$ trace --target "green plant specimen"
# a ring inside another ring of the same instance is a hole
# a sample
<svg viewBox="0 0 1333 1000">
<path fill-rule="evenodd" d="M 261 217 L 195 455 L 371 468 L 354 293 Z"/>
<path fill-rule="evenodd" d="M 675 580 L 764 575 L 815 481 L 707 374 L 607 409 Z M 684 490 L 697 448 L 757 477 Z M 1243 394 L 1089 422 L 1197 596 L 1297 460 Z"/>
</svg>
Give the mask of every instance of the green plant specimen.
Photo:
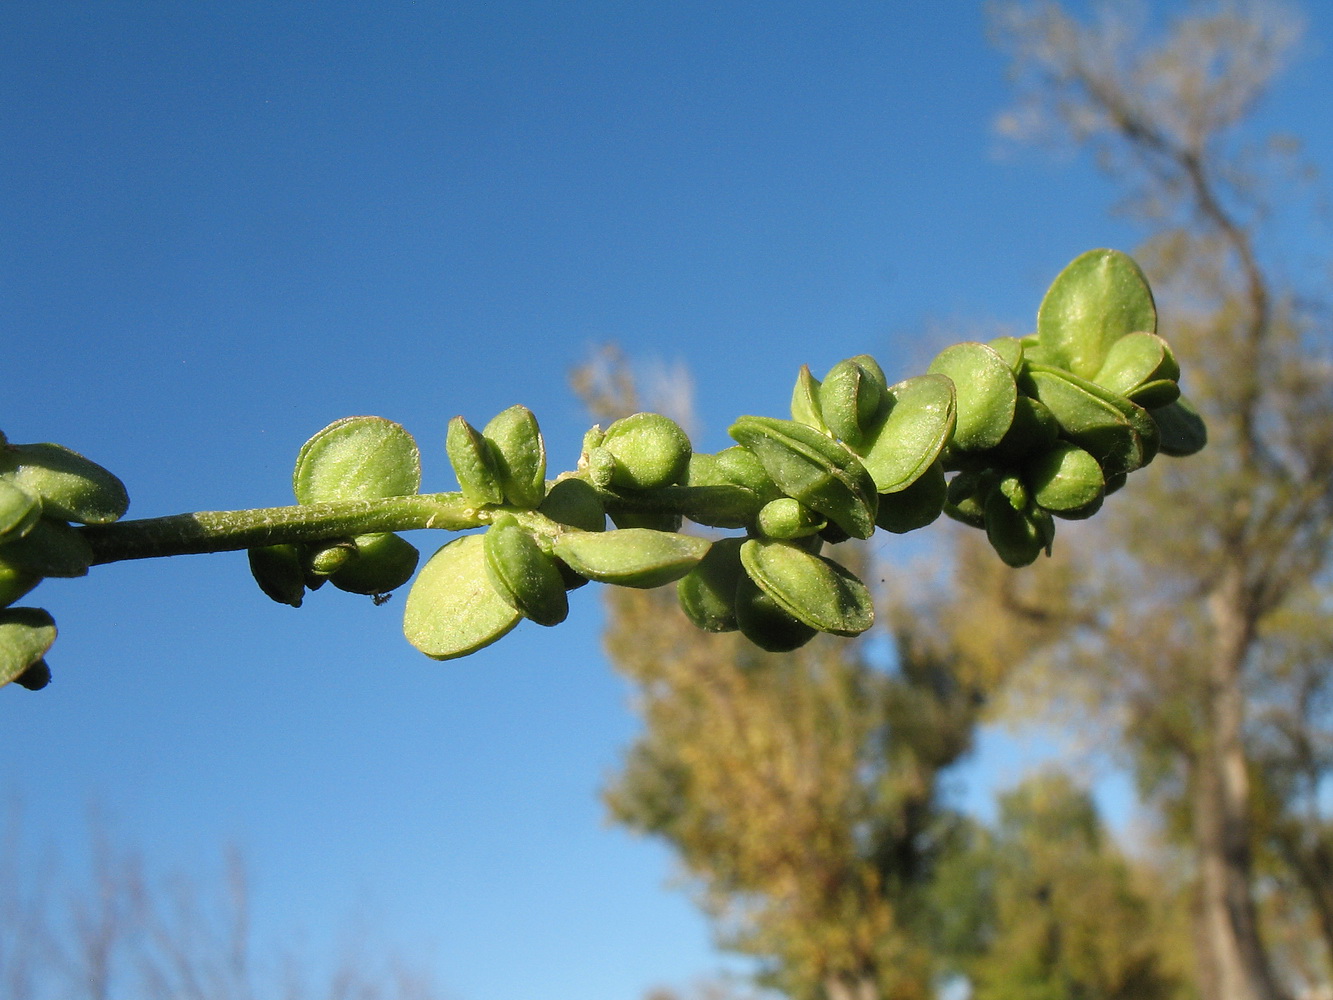
<svg viewBox="0 0 1333 1000">
<path fill-rule="evenodd" d="M 44 658 L 57 634 L 51 617 L 41 609 L 10 607 L 46 577 L 82 577 L 91 566 L 121 560 L 246 549 L 257 584 L 273 600 L 294 606 L 323 585 L 377 598 L 413 580 L 418 551 L 396 533 L 412 529 L 487 530 L 447 542 L 422 567 L 406 600 L 404 628 L 410 643 L 437 660 L 463 656 L 501 638 L 524 617 L 550 627 L 566 618 L 567 592 L 589 581 L 646 589 L 678 581 L 682 607 L 695 624 L 708 631 L 738 630 L 764 650 L 793 650 L 820 631 L 849 637 L 867 631 L 874 619 L 870 591 L 853 573 L 821 553 L 822 544 L 923 527 L 943 513 L 983 530 L 1004 562 L 1022 567 L 1051 549 L 1057 518 L 1086 518 L 1132 473 L 1159 454 L 1188 455 L 1205 444 L 1204 423 L 1178 392 L 1179 367 L 1156 328 L 1153 296 L 1138 266 L 1121 252 L 1094 249 L 1068 264 L 1045 295 L 1034 336 L 951 346 L 921 375 L 890 386 L 875 359 L 863 354 L 836 364 L 820 383 L 803 367 L 793 393 L 790 419 L 742 415 L 729 430 L 737 446 L 712 455 L 695 454 L 684 431 L 666 416 L 641 412 L 588 432 L 576 468 L 547 480 L 547 454 L 535 416 L 523 406 L 509 407 L 479 431 L 459 415 L 449 423 L 445 446 L 461 490 L 421 495 L 419 446 L 403 427 L 380 417 L 346 417 L 321 430 L 301 448 L 292 477 L 297 506 L 121 521 L 129 500 L 119 478 L 57 444 L 0 445 L 0 679 L 39 689 L 50 679 Z M 679 531 L 684 520 L 712 528 L 743 529 L 747 537 L 720 543 Z"/>
</svg>

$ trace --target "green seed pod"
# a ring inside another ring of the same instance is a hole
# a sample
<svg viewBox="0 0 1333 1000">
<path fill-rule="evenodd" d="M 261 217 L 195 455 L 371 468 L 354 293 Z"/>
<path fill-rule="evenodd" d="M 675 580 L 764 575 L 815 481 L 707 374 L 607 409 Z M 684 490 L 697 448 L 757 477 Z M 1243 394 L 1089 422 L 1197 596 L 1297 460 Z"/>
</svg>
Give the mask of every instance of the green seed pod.
<svg viewBox="0 0 1333 1000">
<path fill-rule="evenodd" d="M 640 528 L 663 532 L 677 532 L 684 522 L 681 513 L 670 511 L 637 510 L 618 506 L 613 503 L 608 503 L 607 513 L 617 529 Z"/>
<path fill-rule="evenodd" d="M 275 602 L 299 608 L 303 602 L 306 572 L 300 547 L 291 543 L 250 548 L 247 553 L 251 573 L 263 593 Z"/>
<path fill-rule="evenodd" d="M 757 527 L 760 533 L 769 539 L 794 539 L 816 534 L 828 523 L 816 512 L 789 496 L 769 502 L 760 510 L 757 519 Z"/>
<path fill-rule="evenodd" d="M 872 427 L 884 402 L 887 386 L 855 361 L 850 359 L 839 362 L 828 372 L 819 389 L 820 411 L 829 431 L 852 447 L 860 446 L 868 429 Z"/>
<path fill-rule="evenodd" d="M 843 445 L 802 424 L 773 418 L 742 416 L 729 429 L 730 435 L 756 455 L 769 475 L 782 491 L 829 518 L 855 538 L 869 538 L 873 533 L 877 496 L 874 482 L 858 458 Z"/>
<path fill-rule="evenodd" d="M 1004 438 L 994 450 L 994 457 L 1007 463 L 1017 461 L 1028 455 L 1046 451 L 1057 441 L 1060 431 L 1059 423 L 1049 409 L 1038 400 L 1021 394 L 1016 401 L 1014 420 Z"/>
<path fill-rule="evenodd" d="M 1009 366 L 1015 374 L 1021 371 L 1024 358 L 1024 342 L 1018 338 L 1009 336 L 992 339 L 986 345 L 996 352 Z"/>
<path fill-rule="evenodd" d="M 858 635 L 870 628 L 874 621 L 873 603 L 866 587 L 856 576 L 834 561 L 808 552 L 796 545 L 787 542 L 750 539 L 741 546 L 741 561 L 747 575 L 790 616 L 819 631 L 844 636 Z"/>
<path fill-rule="evenodd" d="M 14 679 L 14 683 L 26 689 L 35 691 L 43 689 L 50 683 L 52 676 L 49 666 L 44 659 L 39 659 Z"/>
<path fill-rule="evenodd" d="M 1100 368 L 1090 380 L 1112 392 L 1127 396 L 1148 383 L 1156 381 L 1176 382 L 1180 376 L 1179 365 L 1170 347 L 1164 339 L 1152 333 L 1139 331 L 1129 333 L 1112 343 Z M 1171 402 L 1175 397 L 1164 401 Z"/>
<path fill-rule="evenodd" d="M 871 377 L 876 380 L 881 389 L 887 389 L 888 385 L 886 376 L 882 368 L 874 357 L 868 354 L 859 354 L 849 359 L 849 360 L 857 364 Z"/>
<path fill-rule="evenodd" d="M 906 489 L 880 495 L 876 521 L 877 526 L 893 533 L 906 533 L 928 525 L 938 518 L 942 511 L 946 497 L 947 486 L 942 464 L 936 461 Z"/>
<path fill-rule="evenodd" d="M 46 611 L 33 608 L 8 608 L 0 612 L 0 685 L 19 680 L 31 669 L 36 668 L 36 673 L 30 676 L 25 686 L 35 689 L 42 686 L 43 658 L 55 640 L 57 632 L 54 621 Z M 45 679 L 50 680 L 48 670 Z"/>
<path fill-rule="evenodd" d="M 40 499 L 29 493 L 8 477 L 0 477 L 0 543 L 21 537 L 33 527 L 42 513 L 42 505 Z"/>
<path fill-rule="evenodd" d="M 1177 382 L 1169 380 L 1155 380 L 1146 382 L 1126 393 L 1126 397 L 1136 404 L 1150 410 L 1168 405 L 1180 398 L 1180 389 Z"/>
<path fill-rule="evenodd" d="M 1161 453 L 1171 456 L 1182 457 L 1196 453 L 1204 447 L 1207 441 L 1207 429 L 1202 417 L 1189 401 L 1182 396 L 1174 402 L 1151 411 L 1150 415 L 1159 429 Z"/>
<path fill-rule="evenodd" d="M 817 634 L 817 630 L 791 616 L 768 594 L 743 573 L 737 583 L 735 606 L 737 625 L 742 634 L 755 645 L 769 652 L 789 652 L 806 644 Z"/>
<path fill-rule="evenodd" d="M 466 501 L 476 507 L 502 504 L 505 500 L 498 460 L 489 442 L 460 415 L 450 419 L 446 437 L 446 451 Z"/>
<path fill-rule="evenodd" d="M 1119 407 L 1073 381 L 1058 369 L 1030 366 L 1026 379 L 1034 395 L 1052 412 L 1066 437 L 1092 454 L 1097 460 L 1107 475 L 1132 471 L 1142 466 L 1144 459 L 1144 442 Z"/>
<path fill-rule="evenodd" d="M 675 581 L 688 573 L 702 558 L 709 548 L 709 540 L 687 535 L 636 528 L 591 534 L 572 529 L 554 540 L 553 554 L 582 576 L 604 583 L 643 589 L 653 588 Z"/>
<path fill-rule="evenodd" d="M 606 514 L 601 498 L 596 489 L 581 479 L 569 478 L 560 480 L 552 484 L 538 509 L 539 513 L 560 524 L 594 532 L 606 530 Z"/>
<path fill-rule="evenodd" d="M 304 562 L 306 574 L 318 578 L 326 578 L 342 569 L 349 561 L 357 557 L 357 548 L 354 542 L 345 540 L 321 544 L 320 543 L 306 549 Z"/>
<path fill-rule="evenodd" d="M 1084 379 L 1095 378 L 1115 344 L 1123 337 L 1137 331 L 1156 332 L 1156 309 L 1148 282 L 1136 263 L 1126 255 L 1115 250 L 1099 249 L 1082 254 L 1062 270 L 1046 292 L 1038 312 L 1038 337 L 1044 352 L 1040 362 L 1065 369 Z"/>
<path fill-rule="evenodd" d="M 1002 476 L 997 485 L 997 489 L 1008 501 L 1015 510 L 1021 511 L 1026 510 L 1029 505 L 1029 497 L 1027 487 L 1018 475 L 1010 473 Z"/>
<path fill-rule="evenodd" d="M 129 502 L 124 485 L 109 471 L 68 449 L 56 444 L 44 443 L 8 447 L 0 459 L 0 472 L 8 472 L 12 484 L 31 496 L 40 498 L 43 511 L 47 517 L 84 524 L 101 524 L 115 521 L 125 513 Z"/>
<path fill-rule="evenodd" d="M 660 500 L 696 523 L 721 528 L 744 528 L 753 524 L 763 504 L 758 495 L 745 487 L 728 483 L 716 485 L 693 485 L 669 487 L 647 495 Z"/>
<path fill-rule="evenodd" d="M 544 496 L 546 460 L 544 443 L 536 418 L 526 406 L 513 406 L 503 411 L 491 420 L 482 431 L 482 435 L 491 446 L 491 454 L 496 460 L 499 478 L 505 498 L 513 506 L 526 509 L 538 508 Z"/>
<path fill-rule="evenodd" d="M 824 433 L 831 433 L 820 411 L 820 382 L 813 377 L 808 365 L 802 365 L 793 390 L 791 405 L 792 420 L 811 427 Z"/>
<path fill-rule="evenodd" d="M 927 372 L 949 377 L 955 383 L 957 415 L 952 442 L 955 447 L 968 451 L 979 451 L 996 447 L 1004 437 L 1013 422 L 1018 391 L 1013 370 L 1005 360 L 991 348 L 979 343 L 964 343 L 947 348 L 936 357 Z"/>
<path fill-rule="evenodd" d="M 81 533 L 63 521 L 42 516 L 24 537 L 9 542 L 1 549 L 7 562 L 43 577 L 80 577 L 86 575 L 93 560 L 93 552 Z"/>
<path fill-rule="evenodd" d="M 605 448 L 598 446 L 586 453 L 586 467 L 591 483 L 598 488 L 604 490 L 612 489 L 617 467 L 614 455 Z"/>
<path fill-rule="evenodd" d="M 1076 437 L 1074 432 L 1051 401 L 1043 399 L 1051 409 L 1068 437 L 1086 448 L 1099 458 L 1108 474 L 1118 471 L 1129 472 L 1149 464 L 1157 454 L 1160 446 L 1160 431 L 1157 424 L 1147 410 L 1118 394 L 1063 370 L 1032 366 L 1029 378 L 1039 381 L 1038 394 L 1045 391 L 1056 401 L 1068 409 L 1073 398 L 1077 397 L 1081 406 L 1073 409 L 1073 416 L 1093 414 L 1097 409 L 1117 411 L 1132 431 L 1135 446 L 1128 457 L 1134 463 L 1118 469 L 1113 461 L 1108 468 L 1108 462 Z M 1055 390 L 1052 381 L 1065 383 L 1079 391 L 1071 394 L 1069 389 Z M 1097 418 L 1093 417 L 1093 426 L 1097 427 Z"/>
<path fill-rule="evenodd" d="M 1025 465 L 1023 474 L 1032 491 L 1033 498 L 1038 505 L 1058 515 L 1085 510 L 1092 504 L 1100 500 L 1105 488 L 1105 476 L 1095 458 L 1088 452 L 1068 442 L 1060 442 L 1043 454 L 1034 457 Z"/>
<path fill-rule="evenodd" d="M 715 456 L 718 471 L 724 482 L 730 482 L 754 492 L 762 504 L 782 496 L 782 492 L 755 453 L 739 444 L 717 452 Z"/>
<path fill-rule="evenodd" d="M 300 504 L 355 500 L 367 500 L 416 494 L 420 485 L 420 455 L 415 439 L 400 425 L 380 417 L 354 416 L 335 421 L 312 436 L 300 449 L 293 473 L 293 491 Z"/>
<path fill-rule="evenodd" d="M 374 533 L 355 537 L 356 556 L 327 579 L 336 587 L 346 592 L 365 595 L 387 594 L 408 582 L 415 571 L 419 558 L 418 549 L 394 533 Z"/>
<path fill-rule="evenodd" d="M 441 660 L 464 656 L 496 641 L 514 628 L 522 616 L 501 598 L 492 585 L 485 564 L 483 535 L 471 534 L 456 538 L 445 545 L 425 564 L 409 592 L 404 608 L 404 633 L 411 644 L 426 655 Z"/>
<path fill-rule="evenodd" d="M 483 548 L 486 570 L 491 584 L 503 600 L 525 617 L 543 626 L 553 626 L 565 620 L 570 610 L 565 586 L 555 559 L 544 551 L 534 538 L 525 531 L 512 516 L 503 516 L 496 519 L 484 536 Z"/>
<path fill-rule="evenodd" d="M 36 587 L 42 578 L 39 574 L 11 563 L 4 558 L 4 553 L 0 550 L 0 608 L 8 607 Z"/>
<path fill-rule="evenodd" d="M 907 488 L 939 458 L 954 432 L 957 417 L 954 384 L 946 375 L 934 374 L 907 379 L 892 386 L 885 392 L 887 415 L 868 435 L 858 452 L 880 496 Z"/>
<path fill-rule="evenodd" d="M 615 487 L 633 489 L 654 489 L 681 482 L 686 475 L 692 450 L 688 437 L 677 423 L 664 415 L 653 413 L 637 413 L 616 421 L 606 431 L 601 445 L 616 459 L 611 481 Z"/>
<path fill-rule="evenodd" d="M 994 489 L 984 502 L 984 524 L 988 539 L 1005 564 L 1015 567 L 1030 565 L 1044 549 L 1048 551 L 1053 531 L 1048 513 L 1038 510 L 1018 511 L 1000 489 Z"/>
<path fill-rule="evenodd" d="M 737 584 L 744 573 L 740 558 L 740 549 L 744 539 L 725 538 L 714 542 L 703 558 L 677 585 L 678 600 L 685 614 L 695 626 L 705 631 L 717 633 L 737 630 L 736 601 Z"/>
</svg>

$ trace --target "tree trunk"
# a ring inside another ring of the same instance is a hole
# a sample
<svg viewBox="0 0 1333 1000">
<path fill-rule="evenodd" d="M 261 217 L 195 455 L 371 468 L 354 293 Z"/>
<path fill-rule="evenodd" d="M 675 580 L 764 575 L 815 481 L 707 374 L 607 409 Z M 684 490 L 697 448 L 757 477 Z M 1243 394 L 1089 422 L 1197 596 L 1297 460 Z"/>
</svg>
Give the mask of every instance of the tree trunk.
<svg viewBox="0 0 1333 1000">
<path fill-rule="evenodd" d="M 880 1000 L 878 988 L 875 981 L 870 976 L 829 975 L 825 981 L 824 988 L 827 1000 Z"/>
<path fill-rule="evenodd" d="M 1206 725 L 1193 767 L 1192 810 L 1199 865 L 1199 940 L 1201 944 L 1202 982 L 1214 984 L 1216 995 L 1208 1000 L 1283 1000 L 1260 937 L 1252 887 L 1248 774 L 1243 742 L 1244 698 L 1241 681 L 1244 662 L 1254 637 L 1253 618 L 1246 605 L 1240 567 L 1233 563 L 1226 570 L 1207 603 L 1214 630 L 1213 648 L 1204 693 Z"/>
</svg>

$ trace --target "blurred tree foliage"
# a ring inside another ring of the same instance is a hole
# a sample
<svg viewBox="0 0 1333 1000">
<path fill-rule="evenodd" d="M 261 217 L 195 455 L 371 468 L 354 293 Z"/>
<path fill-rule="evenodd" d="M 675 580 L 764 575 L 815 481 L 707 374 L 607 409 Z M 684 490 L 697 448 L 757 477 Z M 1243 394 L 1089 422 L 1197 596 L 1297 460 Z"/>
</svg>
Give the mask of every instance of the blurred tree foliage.
<svg viewBox="0 0 1333 1000">
<path fill-rule="evenodd" d="M 1081 22 L 1055 2 L 1008 4 L 992 9 L 998 40 L 1011 54 L 1021 102 L 1000 123 L 1015 138 L 1087 147 L 1127 196 L 1121 208 L 1145 227 L 1148 239 L 1136 252 L 1158 294 L 1162 325 L 1192 376 L 1186 390 L 1207 416 L 1211 441 L 1206 451 L 1177 467 L 1150 469 L 1133 505 L 1110 505 L 1088 554 L 1050 677 L 1063 695 L 1082 679 L 1086 696 L 1118 722 L 1122 745 L 1179 842 L 1188 846 L 1195 884 L 1195 941 L 1201 993 L 1216 1000 L 1270 1000 L 1329 980 L 1333 951 L 1333 821 L 1319 791 L 1330 781 L 1333 617 L 1328 569 L 1333 516 L 1333 382 L 1325 269 L 1303 286 L 1303 259 L 1283 252 L 1305 175 L 1294 138 L 1262 134 L 1255 111 L 1302 33 L 1301 19 L 1288 7 L 1262 3 L 1197 4 L 1159 30 L 1140 10 L 1108 5 Z M 1287 947 L 1294 921 L 1307 929 L 1300 948 Z"/>
</svg>

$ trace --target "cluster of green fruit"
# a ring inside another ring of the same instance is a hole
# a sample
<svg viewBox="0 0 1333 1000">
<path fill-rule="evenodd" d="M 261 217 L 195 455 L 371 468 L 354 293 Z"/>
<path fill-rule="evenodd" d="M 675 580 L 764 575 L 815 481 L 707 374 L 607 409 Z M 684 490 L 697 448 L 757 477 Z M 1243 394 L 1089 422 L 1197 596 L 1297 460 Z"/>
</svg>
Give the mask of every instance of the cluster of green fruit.
<svg viewBox="0 0 1333 1000">
<path fill-rule="evenodd" d="M 468 499 L 493 511 L 492 528 L 481 538 L 452 541 L 428 563 L 407 602 L 406 631 L 415 646 L 440 659 L 464 655 L 504 635 L 523 617 L 551 626 L 568 615 L 566 591 L 589 580 L 651 588 L 676 579 L 683 611 L 700 629 L 739 632 L 772 652 L 797 648 L 819 632 L 848 636 L 864 632 L 873 622 L 872 596 L 860 579 L 820 551 L 824 543 L 871 536 L 876 527 L 902 533 L 929 524 L 942 513 L 983 529 L 1002 560 L 1021 567 L 1051 548 L 1055 518 L 1082 519 L 1156 454 L 1189 455 L 1205 444 L 1204 424 L 1178 391 L 1179 366 L 1167 343 L 1155 334 L 1156 312 L 1148 285 L 1132 259 L 1113 251 L 1094 251 L 1075 260 L 1055 281 L 1042 303 L 1034 336 L 952 346 L 937 357 L 926 374 L 890 386 L 876 360 L 864 354 L 839 363 L 819 382 L 803 367 L 793 392 L 791 420 L 743 416 L 729 430 L 737 445 L 716 454 L 694 454 L 683 430 L 663 415 L 639 413 L 588 433 L 578 471 L 544 489 L 544 451 L 535 420 L 521 407 L 504 412 L 479 433 L 457 417 L 449 432 L 449 453 Z M 678 532 L 684 517 L 706 526 L 745 529 L 746 537 L 708 541 Z M 618 530 L 604 532 L 607 514 Z"/>
<path fill-rule="evenodd" d="M 1146 280 L 1130 257 L 1098 249 L 1078 257 L 1057 277 L 1041 303 L 1035 335 L 951 346 L 936 357 L 926 374 L 890 385 L 877 361 L 865 354 L 835 364 L 821 382 L 802 367 L 791 400 L 791 420 L 743 415 L 728 430 L 736 444 L 715 454 L 695 453 L 684 430 L 664 415 L 640 412 L 587 432 L 577 468 L 548 481 L 545 445 L 535 417 L 525 406 L 511 406 L 478 430 L 460 416 L 449 422 L 445 445 L 461 491 L 421 495 L 420 448 L 404 427 L 379 417 L 352 417 L 330 424 L 302 446 L 293 475 L 296 508 L 199 514 L 115 524 L 128 505 L 123 485 L 106 470 L 57 445 L 0 446 L 0 682 L 40 688 L 50 676 L 43 658 L 56 632 L 46 611 L 7 607 L 47 576 L 82 576 L 93 562 L 248 547 L 251 571 L 266 595 L 291 607 L 325 584 L 378 599 L 416 577 L 405 605 L 404 633 L 419 650 L 440 660 L 465 655 L 499 639 L 524 618 L 552 627 L 569 615 L 568 592 L 590 581 L 645 589 L 675 582 L 684 613 L 703 630 L 738 631 L 767 651 L 794 650 L 818 633 L 855 636 L 873 624 L 873 600 L 864 582 L 821 550 L 825 544 L 924 527 L 943 513 L 983 530 L 1004 562 L 1022 567 L 1051 549 L 1056 518 L 1083 519 L 1157 454 L 1189 455 L 1206 443 L 1204 421 L 1180 395 L 1177 358 L 1156 332 L 1156 309 Z M 420 528 L 486 529 L 448 541 L 417 573 L 418 551 L 395 532 Z M 744 530 L 744 536 L 711 539 L 679 531 L 686 519 L 705 527 Z"/>
<path fill-rule="evenodd" d="M 72 451 L 55 444 L 13 445 L 0 433 L 0 609 L 0 685 L 12 681 L 31 690 L 43 688 L 51 677 L 44 657 L 56 637 L 55 623 L 43 609 L 9 607 L 47 577 L 76 577 L 86 575 L 95 558 L 92 549 L 73 524 L 106 524 L 121 518 L 128 506 L 128 496 L 122 482 L 107 470 Z"/>
</svg>

